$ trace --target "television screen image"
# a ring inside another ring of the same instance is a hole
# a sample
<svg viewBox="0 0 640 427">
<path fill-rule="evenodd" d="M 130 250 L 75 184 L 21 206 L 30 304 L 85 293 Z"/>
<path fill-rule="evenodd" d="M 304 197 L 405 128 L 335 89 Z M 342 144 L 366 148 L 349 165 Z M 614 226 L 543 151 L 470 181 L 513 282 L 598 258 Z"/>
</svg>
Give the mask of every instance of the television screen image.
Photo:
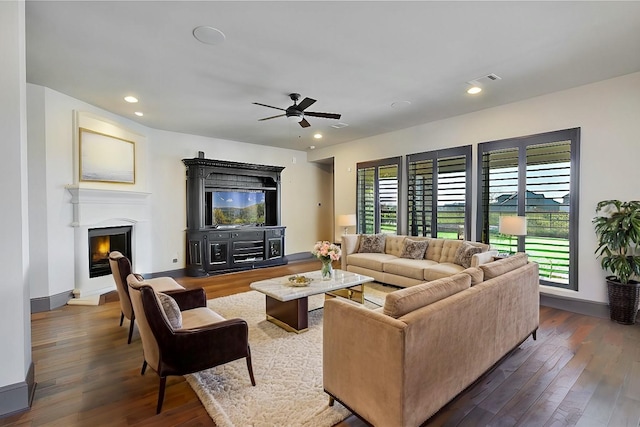
<svg viewBox="0 0 640 427">
<path fill-rule="evenodd" d="M 263 224 L 265 221 L 265 192 L 235 191 L 212 191 L 212 198 L 213 222 L 216 225 L 248 225 Z"/>
</svg>

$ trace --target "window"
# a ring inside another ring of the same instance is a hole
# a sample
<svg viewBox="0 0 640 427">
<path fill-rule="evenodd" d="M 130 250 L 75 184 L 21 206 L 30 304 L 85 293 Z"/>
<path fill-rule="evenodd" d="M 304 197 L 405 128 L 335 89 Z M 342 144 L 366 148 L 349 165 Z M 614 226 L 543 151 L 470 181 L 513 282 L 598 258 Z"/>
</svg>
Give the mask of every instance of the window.
<svg viewBox="0 0 640 427">
<path fill-rule="evenodd" d="M 577 290 L 578 204 L 579 150 L 579 127 L 520 138 L 489 142 L 479 144 L 478 167 L 480 200 L 478 212 L 478 240 L 489 243 L 500 251 L 525 251 L 533 261 L 538 262 L 540 267 L 540 281 L 544 284 Z M 501 235 L 498 229 L 499 217 L 504 215 L 518 215 L 527 217 L 527 235 L 519 237 Z"/>
<path fill-rule="evenodd" d="M 470 231 L 471 163 L 471 146 L 449 149 L 408 155 L 407 159 L 408 179 L 408 227 L 410 235 L 458 239 L 469 239 Z"/>
<path fill-rule="evenodd" d="M 393 234 L 398 232 L 398 213 L 399 179 L 401 171 L 401 157 L 397 157 L 376 161 L 357 164 L 357 212 L 358 232 L 370 234 L 377 233 L 389 233 Z"/>
</svg>

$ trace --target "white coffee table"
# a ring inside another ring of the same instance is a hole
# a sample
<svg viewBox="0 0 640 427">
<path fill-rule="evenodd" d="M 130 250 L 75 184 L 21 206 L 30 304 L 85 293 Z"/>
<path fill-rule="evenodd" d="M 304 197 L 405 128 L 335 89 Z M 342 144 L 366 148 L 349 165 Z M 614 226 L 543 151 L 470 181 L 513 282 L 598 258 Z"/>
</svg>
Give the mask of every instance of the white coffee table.
<svg viewBox="0 0 640 427">
<path fill-rule="evenodd" d="M 308 327 L 308 297 L 312 295 L 321 294 L 354 287 L 374 280 L 374 278 L 337 269 L 334 273 L 331 280 L 322 280 L 320 271 L 309 272 L 299 274 L 313 280 L 307 286 L 301 287 L 292 286 L 288 279 L 290 275 L 250 283 L 251 288 L 266 295 L 266 310 L 267 320 L 289 331 L 300 333 L 306 331 Z"/>
</svg>

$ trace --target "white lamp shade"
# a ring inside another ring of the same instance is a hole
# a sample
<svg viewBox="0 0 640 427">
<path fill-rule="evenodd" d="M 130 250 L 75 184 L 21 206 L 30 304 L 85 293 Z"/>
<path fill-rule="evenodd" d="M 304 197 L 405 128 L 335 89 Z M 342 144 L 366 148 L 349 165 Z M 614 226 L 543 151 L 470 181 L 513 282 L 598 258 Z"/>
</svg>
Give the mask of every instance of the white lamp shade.
<svg viewBox="0 0 640 427">
<path fill-rule="evenodd" d="M 356 215 L 354 214 L 347 214 L 343 215 L 339 215 L 337 219 L 337 222 L 339 226 L 344 227 L 348 227 L 356 225 Z"/>
<path fill-rule="evenodd" d="M 527 234 L 527 222 L 526 217 L 522 216 L 501 216 L 499 219 L 499 233 L 519 236 L 523 236 Z"/>
</svg>

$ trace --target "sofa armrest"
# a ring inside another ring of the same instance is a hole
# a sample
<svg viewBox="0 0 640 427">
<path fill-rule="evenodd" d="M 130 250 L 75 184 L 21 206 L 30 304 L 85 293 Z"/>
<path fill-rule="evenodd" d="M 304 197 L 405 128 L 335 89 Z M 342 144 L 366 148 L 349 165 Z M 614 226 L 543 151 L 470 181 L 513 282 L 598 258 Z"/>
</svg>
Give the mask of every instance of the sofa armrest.
<svg viewBox="0 0 640 427">
<path fill-rule="evenodd" d="M 355 306 L 346 301 L 337 298 L 325 301 L 323 325 L 323 382 L 324 390 L 366 419 L 373 420 L 388 420 L 379 425 L 392 425 L 389 420 L 400 419 L 399 414 L 393 411 L 401 411 L 403 395 L 401 391 L 404 377 L 405 345 L 405 333 L 406 323 L 360 306 Z M 376 367 L 376 374 L 372 375 L 371 367 Z"/>
<path fill-rule="evenodd" d="M 493 257 L 498 255 L 498 250 L 491 250 L 484 252 L 478 253 L 473 255 L 471 259 L 471 267 L 477 267 L 483 264 L 493 261 Z"/>
<path fill-rule="evenodd" d="M 341 242 L 341 254 L 342 252 L 341 260 L 341 268 L 343 271 L 347 271 L 347 255 L 355 253 L 358 248 L 359 236 L 358 234 L 343 234 Z"/>
</svg>

